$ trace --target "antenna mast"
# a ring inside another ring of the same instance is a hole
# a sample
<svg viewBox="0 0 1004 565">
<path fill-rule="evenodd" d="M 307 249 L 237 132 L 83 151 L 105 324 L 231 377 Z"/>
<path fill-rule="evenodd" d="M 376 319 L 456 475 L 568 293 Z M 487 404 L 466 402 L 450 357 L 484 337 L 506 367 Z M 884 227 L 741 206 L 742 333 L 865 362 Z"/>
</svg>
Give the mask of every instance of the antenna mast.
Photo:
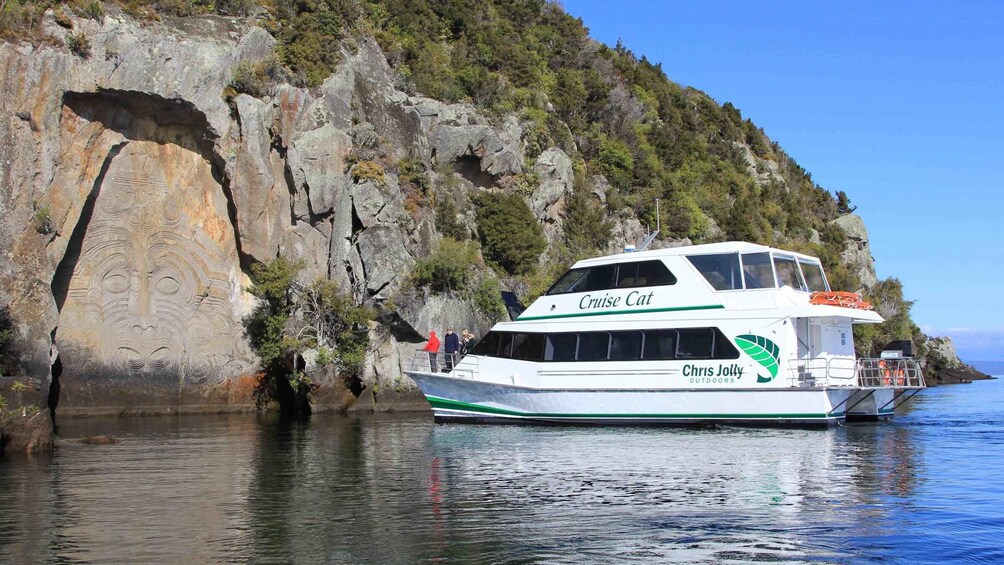
<svg viewBox="0 0 1004 565">
<path fill-rule="evenodd" d="M 661 217 L 659 203 L 659 199 L 656 199 L 657 223 L 656 231 L 648 235 L 643 243 L 639 246 L 637 250 L 638 252 L 643 251 L 651 244 L 658 235 L 661 229 Z"/>
</svg>

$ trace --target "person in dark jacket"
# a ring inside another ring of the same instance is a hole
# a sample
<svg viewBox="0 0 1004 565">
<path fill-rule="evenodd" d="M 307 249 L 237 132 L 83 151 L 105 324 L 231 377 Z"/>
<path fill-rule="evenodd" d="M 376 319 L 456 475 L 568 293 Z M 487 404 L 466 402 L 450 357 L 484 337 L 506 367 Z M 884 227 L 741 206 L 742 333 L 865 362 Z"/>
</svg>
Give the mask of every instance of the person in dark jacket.
<svg viewBox="0 0 1004 565">
<path fill-rule="evenodd" d="M 452 328 L 448 328 L 444 338 L 445 364 L 445 368 L 446 372 L 450 372 L 453 367 L 457 353 L 460 348 L 460 343 L 459 336 L 455 334 Z"/>
</svg>

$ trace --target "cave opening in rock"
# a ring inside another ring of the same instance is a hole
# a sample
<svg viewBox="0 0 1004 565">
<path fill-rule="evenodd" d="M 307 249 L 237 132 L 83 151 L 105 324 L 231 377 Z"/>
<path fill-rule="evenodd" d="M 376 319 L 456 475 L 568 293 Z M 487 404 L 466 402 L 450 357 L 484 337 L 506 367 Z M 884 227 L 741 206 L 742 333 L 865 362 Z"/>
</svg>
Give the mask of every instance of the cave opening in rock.
<svg viewBox="0 0 1004 565">
<path fill-rule="evenodd" d="M 482 170 L 481 165 L 481 159 L 474 155 L 465 155 L 458 158 L 455 162 L 454 168 L 463 178 L 472 183 L 475 187 L 483 189 L 489 188 L 496 185 L 496 178 L 489 173 Z"/>
</svg>

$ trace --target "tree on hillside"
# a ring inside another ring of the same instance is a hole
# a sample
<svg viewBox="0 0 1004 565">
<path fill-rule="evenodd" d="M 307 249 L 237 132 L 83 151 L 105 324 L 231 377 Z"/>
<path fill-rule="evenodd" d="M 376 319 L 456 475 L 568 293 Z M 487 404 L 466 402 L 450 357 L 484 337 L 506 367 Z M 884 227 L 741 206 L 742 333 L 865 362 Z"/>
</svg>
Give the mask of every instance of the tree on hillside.
<svg viewBox="0 0 1004 565">
<path fill-rule="evenodd" d="M 510 274 L 521 274 L 529 272 L 535 267 L 538 256 L 542 253 L 546 245 L 542 229 L 527 204 L 518 195 L 498 192 L 486 192 L 478 195 L 475 200 L 478 233 L 485 258 Z"/>
<path fill-rule="evenodd" d="M 881 324 L 859 324 L 854 326 L 855 347 L 859 356 L 877 356 L 888 343 L 895 340 L 913 340 L 919 347 L 923 342 L 923 334 L 910 318 L 910 310 L 914 302 L 904 299 L 902 282 L 895 278 L 888 278 L 880 281 L 866 292 L 864 298 L 872 303 L 876 311 L 886 320 Z M 918 351 L 919 356 L 924 353 Z"/>
<path fill-rule="evenodd" d="M 569 199 L 567 204 L 564 222 L 564 242 L 573 256 L 592 253 L 605 247 L 609 242 L 612 227 L 610 222 L 606 220 L 603 208 L 596 203 L 586 187 L 581 174 L 576 174 L 575 183 L 572 195 Z"/>
<path fill-rule="evenodd" d="M 851 206 L 850 199 L 844 191 L 836 191 L 836 200 L 837 210 L 839 214 L 846 214 L 853 213 L 857 208 L 857 206 Z"/>
</svg>

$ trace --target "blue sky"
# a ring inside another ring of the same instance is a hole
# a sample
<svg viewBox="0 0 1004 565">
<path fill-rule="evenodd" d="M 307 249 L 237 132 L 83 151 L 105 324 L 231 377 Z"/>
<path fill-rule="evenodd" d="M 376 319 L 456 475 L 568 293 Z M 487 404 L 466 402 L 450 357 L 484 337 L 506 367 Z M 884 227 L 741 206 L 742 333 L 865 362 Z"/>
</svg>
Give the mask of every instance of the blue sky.
<svg viewBox="0 0 1004 565">
<path fill-rule="evenodd" d="M 909 299 L 915 300 L 913 319 L 929 334 L 953 336 L 964 359 L 1004 359 L 1004 238 L 999 221 L 1004 210 L 1004 2 L 882 2 L 860 3 L 752 2 L 672 2 L 565 0 L 562 4 L 567 12 L 582 19 L 594 38 L 612 46 L 619 39 L 636 54 L 661 63 L 670 80 L 704 91 L 722 104 L 729 100 L 810 172 L 816 182 L 830 191 L 845 190 L 868 226 L 879 277 L 899 277 Z"/>
</svg>

